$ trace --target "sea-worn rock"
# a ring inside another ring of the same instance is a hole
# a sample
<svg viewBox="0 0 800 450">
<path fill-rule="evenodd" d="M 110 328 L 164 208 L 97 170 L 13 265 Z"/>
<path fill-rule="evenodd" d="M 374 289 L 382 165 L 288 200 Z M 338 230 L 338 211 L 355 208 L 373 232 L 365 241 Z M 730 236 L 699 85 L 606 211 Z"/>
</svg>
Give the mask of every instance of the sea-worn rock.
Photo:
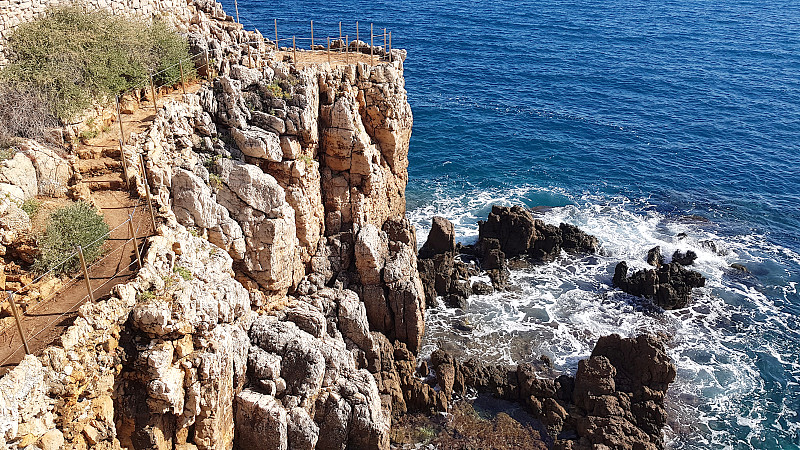
<svg viewBox="0 0 800 450">
<path fill-rule="evenodd" d="M 685 266 L 692 265 L 698 256 L 694 251 L 690 250 L 683 252 L 676 250 L 672 256 L 672 262 Z"/>
<path fill-rule="evenodd" d="M 661 250 L 660 246 L 656 246 L 648 251 L 646 260 L 648 264 L 657 268 L 658 268 L 664 263 L 664 259 Z"/>
<path fill-rule="evenodd" d="M 705 286 L 705 278 L 698 272 L 689 270 L 676 263 L 669 263 L 661 265 L 658 269 L 646 269 L 635 272 L 628 277 L 628 265 L 624 261 L 617 264 L 613 280 L 614 285 L 629 294 L 650 299 L 658 306 L 665 309 L 678 309 L 685 308 L 690 302 L 692 289 Z"/>
<path fill-rule="evenodd" d="M 576 227 L 568 224 L 562 224 L 558 227 L 544 223 L 539 219 L 534 219 L 529 211 L 519 206 L 506 207 L 498 206 L 493 206 L 487 220 L 479 222 L 479 246 L 482 239 L 497 239 L 503 252 L 507 257 L 526 256 L 538 261 L 546 261 L 554 259 L 562 249 L 571 253 L 594 253 L 598 245 L 597 239 L 593 236 L 588 235 Z"/>
</svg>

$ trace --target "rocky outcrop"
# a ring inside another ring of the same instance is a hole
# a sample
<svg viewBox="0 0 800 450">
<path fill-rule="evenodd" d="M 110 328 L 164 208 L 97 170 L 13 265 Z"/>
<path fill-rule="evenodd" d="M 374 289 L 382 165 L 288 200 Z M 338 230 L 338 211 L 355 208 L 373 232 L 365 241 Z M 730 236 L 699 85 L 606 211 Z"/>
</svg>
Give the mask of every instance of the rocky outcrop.
<svg viewBox="0 0 800 450">
<path fill-rule="evenodd" d="M 12 151 L 11 157 L 0 162 L 0 257 L 30 259 L 25 250 L 30 244 L 31 220 L 21 208 L 24 202 L 35 197 L 65 197 L 74 175 L 71 161 L 61 156 L 51 148 L 30 140 L 22 140 Z"/>
<path fill-rule="evenodd" d="M 574 254 L 595 252 L 598 245 L 596 238 L 571 225 L 563 223 L 558 227 L 545 224 L 540 220 L 533 218 L 528 211 L 519 206 L 509 207 L 494 206 L 487 221 L 478 222 L 480 229 L 478 243 L 469 246 L 456 245 L 453 225 L 443 217 L 434 217 L 428 239 L 419 252 L 418 267 L 429 306 L 436 306 L 436 296 L 442 296 L 448 306 L 465 308 L 467 299 L 472 293 L 481 294 L 491 293 L 494 289 L 501 290 L 506 289 L 509 273 L 506 256 L 531 258 L 537 261 L 553 259 L 563 250 Z M 491 284 L 478 280 L 471 281 L 472 277 L 479 275 L 481 271 L 489 277 Z M 462 256 L 469 257 L 470 263 L 464 262 Z"/>
<path fill-rule="evenodd" d="M 623 261 L 616 265 L 613 280 L 614 285 L 629 294 L 650 299 L 658 306 L 664 309 L 679 309 L 684 308 L 690 303 L 692 289 L 705 286 L 705 278 L 698 272 L 687 269 L 677 263 L 669 263 L 660 265 L 657 269 L 645 269 L 635 272 L 629 276 L 627 263 Z"/>
<path fill-rule="evenodd" d="M 663 448 L 661 429 L 665 424 L 664 395 L 676 375 L 675 367 L 666 354 L 662 342 L 654 336 L 642 335 L 636 338 L 622 338 L 616 334 L 599 339 L 590 357 L 580 361 L 575 377 L 564 375 L 542 379 L 536 374 L 550 371 L 545 365 L 521 364 L 517 366 L 486 365 L 474 360 L 460 362 L 442 350 L 433 351 L 428 361 L 416 369 L 403 347 L 384 346 L 379 358 L 382 364 L 392 363 L 394 370 L 383 370 L 378 386 L 389 395 L 393 395 L 394 414 L 418 411 L 444 411 L 453 398 L 471 395 L 471 389 L 523 404 L 532 415 L 541 422 L 555 448 L 564 449 L 589 449 L 599 445 L 620 449 Z"/>
<path fill-rule="evenodd" d="M 418 268 L 428 304 L 436 307 L 436 295 L 444 297 L 446 304 L 453 307 L 465 307 L 467 298 L 472 294 L 472 287 L 469 280 L 470 276 L 478 275 L 476 268 L 456 258 L 458 254 L 455 241 L 455 235 L 453 225 L 446 219 L 442 217 L 434 217 L 427 240 L 419 252 Z"/>
<path fill-rule="evenodd" d="M 502 252 L 508 257 L 526 256 L 534 260 L 543 261 L 553 260 L 558 255 L 562 249 L 571 253 L 594 253 L 598 246 L 598 240 L 593 236 L 587 235 L 574 226 L 562 223 L 559 227 L 545 223 L 539 219 L 535 219 L 526 209 L 519 206 L 508 207 L 494 206 L 487 220 L 479 222 L 479 241 L 487 239 L 497 239 Z"/>
</svg>

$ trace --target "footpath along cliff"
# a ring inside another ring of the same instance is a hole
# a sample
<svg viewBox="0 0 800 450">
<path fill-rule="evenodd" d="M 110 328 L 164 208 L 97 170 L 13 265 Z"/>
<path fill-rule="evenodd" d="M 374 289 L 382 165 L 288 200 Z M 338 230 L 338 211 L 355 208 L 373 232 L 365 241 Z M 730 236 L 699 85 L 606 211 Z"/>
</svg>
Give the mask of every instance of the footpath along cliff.
<svg viewBox="0 0 800 450">
<path fill-rule="evenodd" d="M 310 64 L 301 70 L 280 60 L 261 37 L 228 20 L 217 2 L 195 1 L 188 29 L 192 52 L 209 56 L 197 62 L 199 71 L 218 75 L 198 92 L 162 106 L 149 130 L 137 136 L 127 154 L 132 168 L 141 153 L 160 225 L 155 236 L 146 241 L 142 270 L 133 282 L 116 287 L 109 298 L 82 306 L 79 316 L 61 339 L 37 357 L 30 356 L 0 380 L 0 448 L 300 449 L 389 448 L 391 419 L 412 411 L 446 411 L 454 397 L 474 388 L 523 403 L 548 429 L 541 442 L 563 448 L 588 448 L 593 444 L 619 448 L 661 448 L 660 429 L 666 420 L 662 397 L 676 373 L 657 338 L 605 338 L 588 360 L 581 362 L 576 377 L 540 380 L 532 367 L 491 367 L 456 361 L 442 351 L 418 368 L 417 353 L 424 334 L 426 289 L 418 271 L 416 232 L 405 216 L 408 152 L 413 119 L 402 77 L 405 52 L 396 50 L 375 64 Z M 132 172 L 129 179 L 143 195 L 145 186 L 142 174 Z"/>
</svg>

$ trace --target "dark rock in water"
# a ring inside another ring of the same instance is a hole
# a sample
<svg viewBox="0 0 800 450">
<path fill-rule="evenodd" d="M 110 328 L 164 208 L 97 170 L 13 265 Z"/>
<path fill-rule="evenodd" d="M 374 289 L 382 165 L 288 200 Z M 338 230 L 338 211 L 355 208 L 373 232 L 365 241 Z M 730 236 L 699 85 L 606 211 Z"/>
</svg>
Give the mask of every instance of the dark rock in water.
<svg viewBox="0 0 800 450">
<path fill-rule="evenodd" d="M 599 244 L 597 238 L 584 232 L 577 227 L 566 223 L 561 223 L 559 226 L 562 238 L 562 248 L 569 253 L 594 253 L 597 249 Z"/>
<path fill-rule="evenodd" d="M 616 266 L 613 280 L 613 284 L 625 292 L 633 295 L 651 299 L 658 306 L 664 309 L 680 309 L 686 307 L 690 301 L 692 288 L 704 287 L 706 280 L 700 273 L 686 269 L 679 264 L 673 263 L 664 264 L 659 269 L 649 269 L 638 271 L 629 276 L 627 263 L 623 261 Z"/>
<path fill-rule="evenodd" d="M 445 298 L 447 305 L 451 307 L 460 308 L 464 309 L 467 305 L 467 298 L 472 294 L 472 290 L 468 280 L 454 280 Z"/>
<path fill-rule="evenodd" d="M 692 265 L 697 258 L 697 254 L 693 251 L 689 249 L 685 254 L 677 250 L 672 254 L 672 262 L 677 263 L 684 266 Z"/>
<path fill-rule="evenodd" d="M 680 240 L 684 240 L 684 239 L 688 238 L 688 234 L 684 232 L 682 232 L 677 234 L 677 238 Z"/>
<path fill-rule="evenodd" d="M 573 393 L 573 401 L 578 410 L 574 414 L 577 434 L 592 443 L 607 448 L 663 448 L 661 430 L 666 423 L 667 415 L 664 406 L 664 397 L 668 387 L 675 379 L 676 369 L 665 352 L 663 344 L 654 336 L 641 335 L 634 339 L 624 339 L 617 335 L 610 335 L 599 340 L 589 359 L 580 361 Z"/>
<path fill-rule="evenodd" d="M 418 270 L 423 287 L 427 306 L 431 307 L 435 307 L 437 294 L 435 286 L 436 272 L 436 267 L 435 262 L 431 259 L 423 259 L 419 258 L 417 264 Z"/>
<path fill-rule="evenodd" d="M 455 254 L 456 245 L 455 240 L 454 228 L 451 222 L 444 218 L 436 216 L 432 220 L 431 230 L 425 243 L 419 252 L 419 258 L 430 258 L 436 255 L 446 253 Z"/>
<path fill-rule="evenodd" d="M 509 279 L 509 273 L 507 269 L 503 268 L 504 269 L 496 269 L 488 270 L 487 274 L 490 278 L 493 287 L 497 290 L 504 290 L 507 288 Z"/>
<path fill-rule="evenodd" d="M 733 263 L 730 267 L 743 273 L 750 273 L 749 269 L 745 266 L 741 264 L 737 263 Z"/>
<path fill-rule="evenodd" d="M 544 223 L 539 219 L 534 219 L 529 211 L 519 206 L 508 207 L 494 206 L 486 221 L 479 221 L 479 241 L 494 239 L 498 241 L 500 250 L 508 257 L 526 256 L 538 261 L 548 261 L 556 258 L 562 249 L 571 253 L 592 253 L 597 250 L 598 242 L 596 238 L 583 232 L 575 226 L 562 224 L 558 227 Z"/>
<path fill-rule="evenodd" d="M 532 247 L 536 237 L 536 230 L 535 221 L 528 211 L 519 206 L 509 207 L 494 206 L 486 221 L 479 221 L 479 240 L 491 238 L 497 239 L 503 252 L 510 257 L 527 254 L 528 249 Z"/>
<path fill-rule="evenodd" d="M 661 266 L 664 262 L 663 256 L 661 252 L 660 246 L 656 246 L 648 251 L 647 256 L 647 262 L 648 264 L 657 268 Z"/>
<path fill-rule="evenodd" d="M 472 293 L 476 295 L 483 295 L 492 294 L 493 290 L 492 286 L 482 281 L 477 281 L 472 284 Z"/>
<path fill-rule="evenodd" d="M 443 296 L 449 305 L 455 307 L 465 307 L 466 299 L 472 292 L 471 287 L 468 281 L 469 277 L 478 274 L 477 270 L 472 266 L 456 259 L 456 246 L 453 226 L 447 219 L 440 217 L 434 217 L 428 238 L 419 253 L 418 268 L 426 297 L 426 302 L 429 306 L 436 307 L 436 296 Z"/>
</svg>

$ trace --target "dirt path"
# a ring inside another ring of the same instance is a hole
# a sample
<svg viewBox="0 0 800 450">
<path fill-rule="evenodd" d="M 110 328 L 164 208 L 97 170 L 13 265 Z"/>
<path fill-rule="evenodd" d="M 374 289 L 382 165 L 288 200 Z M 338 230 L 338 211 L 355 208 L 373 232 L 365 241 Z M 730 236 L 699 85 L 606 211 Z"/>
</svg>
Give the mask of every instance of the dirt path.
<svg viewBox="0 0 800 450">
<path fill-rule="evenodd" d="M 113 123 L 109 130 L 77 148 L 75 154 L 95 156 L 80 160 L 77 166 L 83 177 L 83 182 L 90 187 L 95 205 L 101 210 L 104 220 L 112 231 L 104 246 L 106 251 L 103 257 L 89 267 L 89 277 L 95 301 L 101 301 L 107 297 L 115 285 L 129 281 L 135 277 L 138 267 L 127 221 L 131 215 L 140 250 L 145 239 L 154 232 L 145 200 L 131 195 L 124 185 L 118 153 L 120 134 L 118 123 Z M 44 348 L 58 339 L 77 317 L 79 307 L 89 299 L 86 283 L 82 274 L 78 273 L 65 280 L 63 286 L 50 298 L 34 305 L 22 314 L 22 325 L 31 353 L 38 355 Z M 23 344 L 16 326 L 12 325 L 0 331 L 0 375 L 15 367 L 25 355 Z M 123 114 L 122 118 L 126 141 L 132 132 L 140 133 L 148 128 L 155 116 L 152 103 L 143 102 L 133 114 Z M 177 99 L 182 93 L 180 88 L 158 100 L 160 106 L 168 98 Z M 194 92 L 200 88 L 200 84 L 187 85 L 187 92 Z"/>
</svg>

